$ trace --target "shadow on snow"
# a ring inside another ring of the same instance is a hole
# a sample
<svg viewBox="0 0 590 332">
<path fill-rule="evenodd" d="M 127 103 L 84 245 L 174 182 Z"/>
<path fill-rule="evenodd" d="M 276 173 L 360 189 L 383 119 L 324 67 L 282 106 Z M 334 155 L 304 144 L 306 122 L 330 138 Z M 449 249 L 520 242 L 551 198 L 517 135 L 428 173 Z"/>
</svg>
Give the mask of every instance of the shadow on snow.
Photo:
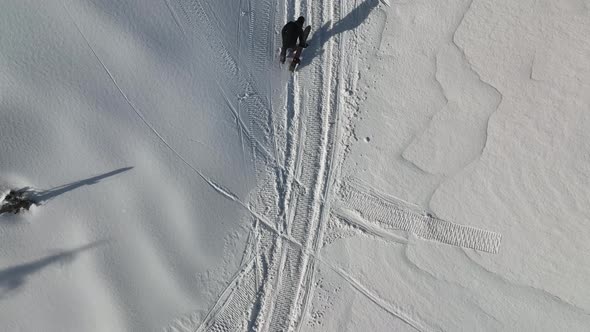
<svg viewBox="0 0 590 332">
<path fill-rule="evenodd" d="M 104 240 L 100 240 L 71 250 L 63 250 L 55 254 L 51 255 L 26 263 L 6 268 L 0 270 L 0 299 L 1 299 L 23 286 L 27 279 L 47 267 L 52 265 L 69 263 L 74 260 L 79 253 L 101 246 L 108 242 Z"/>
<path fill-rule="evenodd" d="M 313 33 L 312 38 L 308 42 L 308 46 L 304 52 L 299 65 L 299 69 L 300 69 L 311 63 L 313 59 L 324 53 L 324 46 L 330 39 L 330 38 L 346 31 L 350 31 L 355 29 L 363 23 L 367 19 L 369 15 L 379 4 L 379 0 L 366 0 L 330 28 L 331 21 L 326 22 L 322 27 Z"/>
<path fill-rule="evenodd" d="M 36 191 L 29 188 L 25 188 L 30 192 L 28 197 L 37 205 L 41 205 L 55 197 L 76 189 L 83 186 L 87 186 L 96 184 L 102 180 L 109 177 L 125 172 L 132 169 L 134 167 L 125 167 L 93 177 L 87 179 L 74 182 L 44 191 Z"/>
<path fill-rule="evenodd" d="M 104 179 L 127 171 L 134 167 L 125 167 L 93 177 L 87 179 L 74 182 L 47 190 L 43 191 L 34 189 L 30 187 L 26 187 L 19 189 L 10 191 L 5 197 L 3 202 L 0 202 L 0 215 L 7 213 L 17 213 L 24 209 L 28 210 L 31 205 L 41 205 L 58 196 L 83 186 L 96 184 Z"/>
</svg>

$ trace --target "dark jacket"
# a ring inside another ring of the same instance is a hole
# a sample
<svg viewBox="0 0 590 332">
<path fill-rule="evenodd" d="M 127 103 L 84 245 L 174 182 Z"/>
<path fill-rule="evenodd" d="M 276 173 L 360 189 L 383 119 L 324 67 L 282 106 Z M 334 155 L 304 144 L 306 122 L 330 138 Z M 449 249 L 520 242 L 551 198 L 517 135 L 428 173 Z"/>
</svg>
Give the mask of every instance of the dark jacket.
<svg viewBox="0 0 590 332">
<path fill-rule="evenodd" d="M 299 42 L 302 42 L 301 38 L 303 33 L 303 27 L 295 22 L 291 21 L 284 26 L 282 30 L 282 34 L 283 48 L 295 48 L 297 45 L 297 41 L 299 38 Z"/>
</svg>

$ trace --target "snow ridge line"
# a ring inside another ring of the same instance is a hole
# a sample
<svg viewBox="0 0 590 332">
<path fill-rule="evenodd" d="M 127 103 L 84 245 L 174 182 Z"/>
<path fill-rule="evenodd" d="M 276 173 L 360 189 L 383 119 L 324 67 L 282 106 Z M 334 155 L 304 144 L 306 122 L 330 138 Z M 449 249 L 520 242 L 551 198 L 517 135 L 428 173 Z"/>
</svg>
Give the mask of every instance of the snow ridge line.
<svg viewBox="0 0 590 332">
<path fill-rule="evenodd" d="M 343 183 L 340 189 L 339 201 L 345 207 L 357 211 L 368 221 L 377 223 L 387 228 L 402 230 L 413 233 L 422 238 L 460 247 L 469 248 L 490 253 L 498 253 L 501 241 L 501 234 L 469 226 L 457 224 L 427 215 L 422 215 L 409 209 L 392 199 L 367 186 L 352 182 Z"/>
</svg>

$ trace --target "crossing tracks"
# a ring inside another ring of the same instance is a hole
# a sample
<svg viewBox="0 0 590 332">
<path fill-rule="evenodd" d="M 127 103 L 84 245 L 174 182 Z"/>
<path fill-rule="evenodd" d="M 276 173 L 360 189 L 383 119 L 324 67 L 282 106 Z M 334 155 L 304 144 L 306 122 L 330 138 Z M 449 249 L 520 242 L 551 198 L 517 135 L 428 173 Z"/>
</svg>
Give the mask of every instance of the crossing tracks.
<svg viewBox="0 0 590 332">
<path fill-rule="evenodd" d="M 175 20 L 189 41 L 193 38 L 209 47 L 218 56 L 214 61 L 217 84 L 236 120 L 236 129 L 240 132 L 244 156 L 250 156 L 258 184 L 245 202 L 232 198 L 250 212 L 251 229 L 240 267 L 205 317 L 198 324 L 193 317 L 175 321 L 168 329 L 172 331 L 291 331 L 300 329 L 313 294 L 316 264 L 322 264 L 333 270 L 356 289 L 365 290 L 344 271 L 322 260 L 319 253 L 330 215 L 332 196 L 341 191 L 336 190 L 344 148 L 341 130 L 350 124 L 343 125 L 343 92 L 351 79 L 344 74 L 350 71 L 350 54 L 344 56 L 347 34 L 342 32 L 342 22 L 348 0 L 241 0 L 236 35 L 239 42 L 237 55 L 233 54 L 222 36 L 210 2 L 203 0 L 169 0 Z M 312 58 L 303 61 L 304 66 L 292 76 L 284 68 L 280 69 L 274 52 L 279 46 L 279 31 L 284 23 L 300 15 L 305 16 L 312 30 L 309 46 L 304 55 Z M 343 201 L 346 207 L 361 210 L 355 203 L 367 201 L 359 191 L 355 200 Z M 387 310 L 415 327 L 420 325 L 393 309 Z"/>
</svg>

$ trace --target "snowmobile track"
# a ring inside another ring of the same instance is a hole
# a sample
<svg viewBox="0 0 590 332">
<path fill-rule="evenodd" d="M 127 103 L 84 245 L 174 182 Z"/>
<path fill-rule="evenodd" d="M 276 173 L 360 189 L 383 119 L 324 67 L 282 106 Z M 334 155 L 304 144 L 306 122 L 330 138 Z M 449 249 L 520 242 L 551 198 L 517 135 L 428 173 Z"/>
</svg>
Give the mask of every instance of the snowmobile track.
<svg viewBox="0 0 590 332">
<path fill-rule="evenodd" d="M 218 23 L 212 18 L 204 4 L 201 0 L 176 0 L 178 5 L 198 42 L 208 45 L 219 57 L 214 59 L 218 73 L 224 79 L 215 78 L 216 81 L 235 82 L 229 89 L 220 88 L 240 126 L 240 130 L 244 133 L 251 143 L 251 149 L 255 159 L 259 154 L 271 162 L 274 166 L 278 166 L 273 137 L 273 128 L 268 126 L 271 122 L 271 108 L 267 99 L 259 91 L 251 72 L 242 68 L 237 60 L 233 57 L 224 44 L 223 39 L 219 34 Z M 244 122 L 249 125 L 245 126 L 242 117 L 242 112 L 246 113 L 247 120 Z M 201 36 L 208 36 L 203 41 Z M 234 104 L 232 96 L 237 99 Z M 227 90 L 231 92 L 228 96 Z"/>
<path fill-rule="evenodd" d="M 218 74 L 229 80 L 233 75 L 239 79 L 229 91 L 242 91 L 238 107 L 233 109 L 239 122 L 241 112 L 245 111 L 249 118 L 247 136 L 251 138 L 253 151 L 264 150 L 274 166 L 255 158 L 257 173 L 264 182 L 250 198 L 259 197 L 260 204 L 254 204 L 251 211 L 259 220 L 252 223 L 252 243 L 244 254 L 243 262 L 249 262 L 248 268 L 242 270 L 237 280 L 231 282 L 199 327 L 199 331 L 230 331 L 236 329 L 249 329 L 283 331 L 299 329 L 310 299 L 315 267 L 322 241 L 322 234 L 329 216 L 329 200 L 338 130 L 337 118 L 342 81 L 342 38 L 319 32 L 310 48 L 325 49 L 304 69 L 291 76 L 286 84 L 285 106 L 273 108 L 271 86 L 266 93 L 266 98 L 260 93 L 265 87 L 255 85 L 268 65 L 267 61 L 274 61 L 273 46 L 255 52 L 256 47 L 250 46 L 253 67 L 248 71 L 242 67 L 242 53 L 236 61 L 229 52 L 215 29 L 215 22 L 208 14 L 207 4 L 199 0 L 177 0 L 193 32 L 206 35 L 208 45 L 221 56 L 216 60 Z M 262 0 L 257 8 L 248 1 L 249 18 L 248 42 L 253 44 L 253 17 L 278 18 L 270 24 L 282 24 L 293 16 L 304 15 L 312 27 L 318 27 L 339 18 L 339 2 L 307 0 L 303 2 L 285 1 L 282 9 L 277 1 L 274 13 L 271 1 Z M 239 34 L 246 21 L 240 16 Z M 275 38 L 266 35 L 265 40 L 275 42 Z M 241 1 L 240 9 L 246 9 L 245 1 Z M 231 107 L 230 96 L 225 95 L 226 100 Z M 267 33 L 278 31 L 269 27 Z M 279 147 L 277 142 L 285 145 Z"/>
<path fill-rule="evenodd" d="M 498 253 L 502 236 L 497 233 L 468 226 L 457 224 L 413 211 L 406 206 L 358 181 L 349 181 L 341 187 L 341 192 L 339 198 L 342 205 L 349 209 L 358 211 L 367 220 L 386 229 L 393 229 L 406 231 L 415 234 L 419 237 L 461 247 L 470 248 L 491 253 Z"/>
<path fill-rule="evenodd" d="M 296 241 L 302 244 L 303 249 L 290 245 L 284 250 L 281 259 L 282 273 L 279 283 L 279 288 L 273 295 L 273 309 L 269 321 L 265 327 L 272 331 L 293 330 L 297 328 L 305 312 L 306 294 L 311 287 L 314 257 L 310 257 L 310 252 L 317 256 L 316 248 L 321 238 L 326 215 L 322 213 L 322 207 L 328 199 L 328 177 L 335 144 L 336 124 L 334 120 L 338 111 L 338 94 L 341 76 L 338 74 L 341 61 L 339 52 L 334 51 L 341 38 L 319 35 L 311 47 L 323 47 L 327 49 L 307 67 L 305 71 L 298 72 L 290 82 L 293 86 L 294 99 L 301 101 L 294 113 L 300 117 L 299 134 L 291 137 L 300 139 L 291 145 L 297 147 L 293 176 L 307 191 L 292 191 L 288 203 L 287 233 Z M 332 1 L 312 1 L 302 2 L 299 12 L 310 19 L 312 27 L 319 27 L 325 22 L 333 22 L 336 17 Z M 305 82 L 312 82 L 311 87 L 305 83 L 305 91 L 299 90 L 298 80 L 299 76 Z"/>
</svg>

